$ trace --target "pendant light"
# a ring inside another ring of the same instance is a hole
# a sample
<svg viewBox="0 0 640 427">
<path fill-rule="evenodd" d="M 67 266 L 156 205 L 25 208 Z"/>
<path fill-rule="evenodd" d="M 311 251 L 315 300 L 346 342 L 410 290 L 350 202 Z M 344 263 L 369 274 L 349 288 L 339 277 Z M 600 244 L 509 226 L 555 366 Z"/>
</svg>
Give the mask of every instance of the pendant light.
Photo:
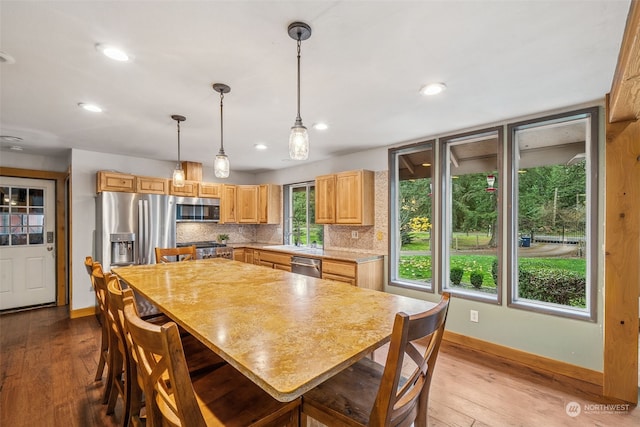
<svg viewBox="0 0 640 427">
<path fill-rule="evenodd" d="M 289 150 L 290 158 L 296 160 L 304 160 L 308 159 L 309 147 L 309 137 L 306 127 L 303 125 L 300 114 L 300 63 L 301 41 L 306 40 L 311 37 L 311 30 L 310 26 L 302 22 L 295 22 L 289 25 L 288 30 L 289 36 L 297 41 L 297 115 L 294 126 L 291 128 L 291 132 L 289 140 Z"/>
<path fill-rule="evenodd" d="M 179 188 L 185 186 L 185 173 L 182 167 L 180 159 L 180 122 L 187 120 L 184 116 L 178 115 L 172 115 L 171 118 L 177 122 L 178 146 L 178 159 L 177 163 L 176 168 L 173 173 L 172 183 L 174 187 Z"/>
<path fill-rule="evenodd" d="M 220 93 L 220 149 L 214 160 L 214 173 L 217 178 L 227 178 L 229 175 L 229 160 L 224 151 L 223 140 L 223 104 L 224 94 L 230 92 L 230 88 L 228 85 L 220 83 L 216 83 L 212 85 L 215 91 Z"/>
</svg>

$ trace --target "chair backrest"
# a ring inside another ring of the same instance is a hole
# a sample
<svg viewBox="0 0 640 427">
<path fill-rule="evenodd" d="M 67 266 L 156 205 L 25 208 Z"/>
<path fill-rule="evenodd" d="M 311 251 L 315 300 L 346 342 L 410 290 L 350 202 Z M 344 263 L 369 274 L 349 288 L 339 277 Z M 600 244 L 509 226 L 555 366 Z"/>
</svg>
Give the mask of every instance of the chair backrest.
<svg viewBox="0 0 640 427">
<path fill-rule="evenodd" d="M 124 312 L 127 331 L 131 338 L 136 358 L 138 374 L 142 379 L 146 398 L 147 418 L 151 417 L 151 426 L 161 425 L 204 427 L 206 424 L 197 402 L 191 381 L 177 325 L 173 322 L 169 322 L 161 326 L 154 325 L 143 320 L 137 315 L 134 302 L 131 297 L 124 297 Z"/>
<path fill-rule="evenodd" d="M 100 263 L 98 262 L 93 262 L 91 276 L 97 299 L 99 309 L 103 317 L 103 321 L 107 322 L 106 318 L 108 309 L 107 283 L 105 279 L 105 274 Z"/>
<path fill-rule="evenodd" d="M 93 274 L 92 276 L 94 262 L 92 257 L 88 255 L 85 259 L 84 264 L 88 274 L 89 275 L 92 286 L 95 291 L 95 286 L 94 279 Z"/>
<path fill-rule="evenodd" d="M 425 312 L 410 316 L 404 313 L 396 314 L 387 358 L 379 390 L 370 417 L 370 425 L 403 426 L 408 426 L 417 420 L 415 426 L 426 425 L 426 419 L 428 399 L 430 385 L 445 326 L 450 297 L 450 293 L 443 293 L 441 300 L 437 306 Z M 403 364 L 406 356 L 417 365 L 409 377 L 402 377 Z M 420 347 L 426 344 L 426 348 L 424 352 L 417 349 L 416 344 Z M 424 417 L 423 423 L 416 417 Z"/>
<path fill-rule="evenodd" d="M 196 260 L 196 249 L 195 244 L 191 246 L 170 248 L 162 248 L 156 247 L 155 249 L 156 263 L 165 263 L 177 261 L 181 261 Z M 171 259 L 167 257 L 172 257 Z"/>
</svg>

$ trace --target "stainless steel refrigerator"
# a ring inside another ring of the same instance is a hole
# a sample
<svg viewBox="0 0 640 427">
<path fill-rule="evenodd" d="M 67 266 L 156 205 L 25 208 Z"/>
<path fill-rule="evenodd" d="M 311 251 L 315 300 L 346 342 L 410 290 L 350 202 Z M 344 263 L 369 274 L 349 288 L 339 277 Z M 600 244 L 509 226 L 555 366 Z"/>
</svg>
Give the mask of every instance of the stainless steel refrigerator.
<svg viewBox="0 0 640 427">
<path fill-rule="evenodd" d="M 96 251 L 96 258 L 102 265 L 104 270 L 108 271 L 112 266 L 155 263 L 155 247 L 176 247 L 176 229 L 175 196 L 112 192 L 101 192 L 96 199 L 96 233 L 95 237 Z"/>
</svg>

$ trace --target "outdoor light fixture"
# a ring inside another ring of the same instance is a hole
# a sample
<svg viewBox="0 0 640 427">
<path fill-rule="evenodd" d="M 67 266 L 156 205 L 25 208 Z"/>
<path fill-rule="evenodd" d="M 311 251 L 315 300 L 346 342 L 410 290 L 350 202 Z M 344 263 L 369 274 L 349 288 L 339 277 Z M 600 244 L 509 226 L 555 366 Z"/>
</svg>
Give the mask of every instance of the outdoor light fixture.
<svg viewBox="0 0 640 427">
<path fill-rule="evenodd" d="M 495 176 L 491 174 L 492 175 L 488 175 L 486 179 L 488 188 L 485 190 L 488 192 L 495 192 L 496 190 L 494 187 L 495 180 Z"/>
<path fill-rule="evenodd" d="M 171 118 L 177 122 L 178 146 L 178 158 L 176 168 L 173 173 L 173 177 L 172 180 L 173 186 L 178 188 L 185 186 L 185 173 L 182 167 L 180 159 L 180 122 L 186 120 L 185 116 L 177 115 L 172 115 Z"/>
<path fill-rule="evenodd" d="M 220 123 L 221 121 L 220 130 L 220 149 L 214 160 L 214 173 L 217 178 L 228 178 L 230 167 L 229 160 L 224 151 L 223 142 L 223 104 L 224 94 L 230 92 L 230 88 L 228 85 L 220 83 L 216 83 L 212 85 L 215 91 L 220 93 Z"/>
<path fill-rule="evenodd" d="M 311 30 L 310 26 L 302 22 L 295 22 L 289 25 L 288 30 L 289 36 L 297 41 L 297 115 L 294 126 L 291 128 L 291 132 L 289 140 L 289 150 L 290 158 L 296 160 L 304 160 L 308 159 L 309 149 L 309 138 L 307 128 L 303 125 L 300 114 L 300 63 L 301 41 L 306 40 L 311 37 Z"/>
</svg>

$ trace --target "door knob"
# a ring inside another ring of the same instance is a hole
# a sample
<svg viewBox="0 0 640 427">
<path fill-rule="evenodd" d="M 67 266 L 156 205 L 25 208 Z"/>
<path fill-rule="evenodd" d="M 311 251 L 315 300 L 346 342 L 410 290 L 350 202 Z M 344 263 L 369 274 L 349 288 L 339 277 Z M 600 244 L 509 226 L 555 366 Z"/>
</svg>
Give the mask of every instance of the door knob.
<svg viewBox="0 0 640 427">
<path fill-rule="evenodd" d="M 48 252 L 49 251 L 52 251 L 54 249 L 52 248 L 54 247 L 51 246 L 47 247 Z"/>
</svg>

